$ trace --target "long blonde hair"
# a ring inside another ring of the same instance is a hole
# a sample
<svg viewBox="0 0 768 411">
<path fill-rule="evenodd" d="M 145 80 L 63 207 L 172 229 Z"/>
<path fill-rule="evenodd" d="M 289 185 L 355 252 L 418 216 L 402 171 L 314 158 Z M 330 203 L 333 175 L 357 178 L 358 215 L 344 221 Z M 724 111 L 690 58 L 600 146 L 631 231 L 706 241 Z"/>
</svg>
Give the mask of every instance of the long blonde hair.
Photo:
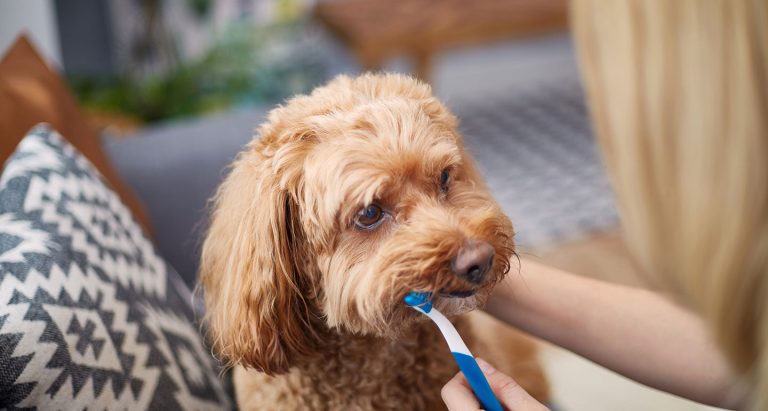
<svg viewBox="0 0 768 411">
<path fill-rule="evenodd" d="M 577 0 L 572 7 L 573 28 L 593 121 L 618 199 L 627 240 L 648 273 L 704 316 L 735 372 L 745 376 L 753 393 L 753 407 L 768 410 L 768 195 L 768 3 L 764 0 Z"/>
</svg>

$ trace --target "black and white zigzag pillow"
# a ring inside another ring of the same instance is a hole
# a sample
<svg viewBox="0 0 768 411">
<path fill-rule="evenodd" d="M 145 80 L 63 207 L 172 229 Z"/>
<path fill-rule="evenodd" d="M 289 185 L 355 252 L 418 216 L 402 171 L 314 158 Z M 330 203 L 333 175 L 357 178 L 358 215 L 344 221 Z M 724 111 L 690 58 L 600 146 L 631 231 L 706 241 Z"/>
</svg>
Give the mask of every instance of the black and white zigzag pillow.
<svg viewBox="0 0 768 411">
<path fill-rule="evenodd" d="M 135 409 L 190 410 L 230 408 L 229 402 L 209 353 L 202 344 L 197 327 L 193 324 L 189 293 L 178 276 L 157 253 L 127 209 L 87 160 L 59 136 L 44 126 L 38 126 L 23 140 L 7 163 L 0 179 L 0 409 Z"/>
</svg>

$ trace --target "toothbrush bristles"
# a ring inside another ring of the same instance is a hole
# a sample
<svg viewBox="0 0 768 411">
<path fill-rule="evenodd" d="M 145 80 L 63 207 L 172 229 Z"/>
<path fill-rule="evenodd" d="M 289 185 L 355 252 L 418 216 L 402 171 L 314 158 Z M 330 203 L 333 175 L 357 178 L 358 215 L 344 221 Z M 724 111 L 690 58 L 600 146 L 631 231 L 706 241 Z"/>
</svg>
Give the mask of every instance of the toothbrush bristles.
<svg viewBox="0 0 768 411">
<path fill-rule="evenodd" d="M 427 313 L 431 310 L 431 302 L 432 294 L 428 292 L 411 292 L 404 298 L 404 302 L 411 307 L 415 307 L 424 308 Z"/>
</svg>

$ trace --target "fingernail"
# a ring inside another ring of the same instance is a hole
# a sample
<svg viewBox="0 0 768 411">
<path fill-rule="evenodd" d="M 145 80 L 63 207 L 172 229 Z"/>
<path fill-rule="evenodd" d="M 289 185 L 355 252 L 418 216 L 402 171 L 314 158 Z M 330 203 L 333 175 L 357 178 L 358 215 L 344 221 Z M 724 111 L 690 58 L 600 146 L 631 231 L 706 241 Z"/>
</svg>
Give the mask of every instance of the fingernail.
<svg viewBox="0 0 768 411">
<path fill-rule="evenodd" d="M 476 359 L 478 365 L 485 374 L 489 373 L 494 371 L 494 368 L 488 363 L 482 359 L 478 357 Z"/>
</svg>

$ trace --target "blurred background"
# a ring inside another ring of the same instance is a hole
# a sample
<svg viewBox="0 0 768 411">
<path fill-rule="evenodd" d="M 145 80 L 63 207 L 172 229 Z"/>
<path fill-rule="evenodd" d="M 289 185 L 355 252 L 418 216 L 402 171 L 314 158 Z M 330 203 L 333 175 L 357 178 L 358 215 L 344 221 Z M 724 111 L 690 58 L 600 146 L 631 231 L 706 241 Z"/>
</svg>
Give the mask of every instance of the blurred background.
<svg viewBox="0 0 768 411">
<path fill-rule="evenodd" d="M 467 144 L 500 203 L 515 222 L 519 252 L 583 275 L 626 284 L 645 285 L 622 240 L 616 208 L 591 132 L 573 48 L 568 32 L 566 0 L 332 0 L 0 0 L 0 53 L 4 53 L 21 33 L 26 33 L 40 53 L 72 89 L 89 125 L 98 131 L 107 154 L 123 180 L 134 190 L 149 214 L 156 246 L 190 285 L 194 285 L 201 225 L 205 218 L 206 203 L 234 157 L 272 106 L 295 94 L 304 93 L 340 74 L 356 74 L 370 69 L 410 73 L 431 84 L 436 94 L 459 116 Z M 635 384 L 563 350 L 546 345 L 542 354 L 552 379 L 557 410 L 701 410 L 706 408 Z"/>
</svg>

